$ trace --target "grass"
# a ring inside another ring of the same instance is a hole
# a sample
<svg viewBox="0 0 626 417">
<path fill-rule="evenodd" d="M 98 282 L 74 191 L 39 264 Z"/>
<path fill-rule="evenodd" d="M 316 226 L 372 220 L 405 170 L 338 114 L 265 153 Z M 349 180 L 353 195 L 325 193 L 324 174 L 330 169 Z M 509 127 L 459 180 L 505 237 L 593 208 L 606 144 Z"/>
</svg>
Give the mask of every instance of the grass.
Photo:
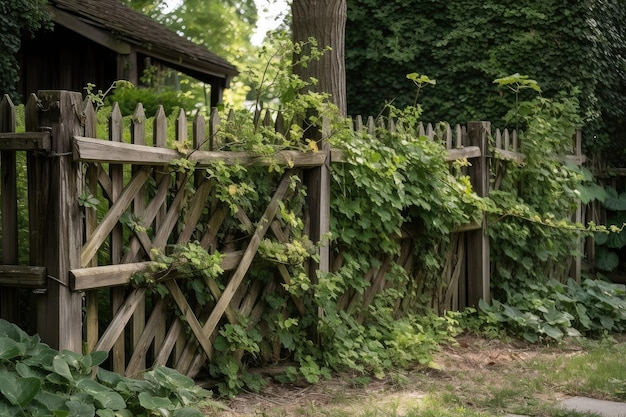
<svg viewBox="0 0 626 417">
<path fill-rule="evenodd" d="M 588 417 L 594 414 L 565 411 L 558 407 L 559 402 L 568 396 L 581 396 L 618 401 L 626 401 L 626 343 L 617 341 L 592 342 L 588 341 L 573 341 L 555 346 L 512 345 L 502 342 L 471 338 L 454 347 L 444 349 L 437 359 L 441 370 L 400 370 L 382 380 L 371 379 L 358 375 L 339 376 L 330 381 L 307 387 L 295 392 L 293 387 L 272 386 L 271 401 L 267 401 L 266 393 L 242 395 L 232 404 L 233 410 L 227 413 L 207 414 L 223 417 L 297 416 L 358 417 L 446 417 L 450 416 L 481 417 L 503 416 L 508 413 L 546 417 Z"/>
</svg>

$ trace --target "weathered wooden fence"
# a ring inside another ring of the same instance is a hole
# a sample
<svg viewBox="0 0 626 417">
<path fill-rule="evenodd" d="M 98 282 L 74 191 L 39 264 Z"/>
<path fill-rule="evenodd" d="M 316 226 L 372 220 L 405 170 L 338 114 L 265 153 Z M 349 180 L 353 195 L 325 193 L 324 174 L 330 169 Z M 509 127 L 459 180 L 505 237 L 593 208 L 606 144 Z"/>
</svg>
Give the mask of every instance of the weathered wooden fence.
<svg viewBox="0 0 626 417">
<path fill-rule="evenodd" d="M 261 242 L 270 232 L 278 242 L 289 242 L 291 229 L 277 218 L 280 205 L 293 197 L 291 176 L 298 176 L 307 187 L 307 200 L 301 209 L 306 233 L 314 243 L 320 241 L 329 228 L 330 206 L 330 169 L 342 156 L 324 143 L 328 131 L 317 132 L 320 152 L 281 151 L 268 160 L 248 153 L 214 151 L 215 141 L 220 141 L 219 119 L 195 117 L 191 126 L 194 151 L 187 158 L 198 167 L 209 167 L 218 162 L 257 165 L 279 163 L 288 168 L 276 181 L 272 197 L 255 219 L 240 206 L 234 213 L 215 197 L 215 179 L 196 171 L 192 178 L 172 170 L 168 163 L 181 157 L 178 151 L 166 147 L 167 119 L 161 110 L 155 117 L 151 138 L 145 134 L 146 117 L 139 105 L 129 128 L 132 143 L 122 142 L 124 128 L 118 107 L 114 107 L 108 130 L 109 140 L 96 139 L 96 117 L 91 102 L 84 103 L 79 92 L 43 91 L 31 96 L 25 108 L 26 133 L 15 133 L 15 108 L 6 97 L 0 106 L 0 140 L 2 179 L 2 264 L 0 268 L 0 314 L 16 322 L 20 311 L 16 288 L 36 289 L 35 295 L 28 295 L 36 313 L 34 329 L 51 345 L 60 349 L 110 351 L 111 369 L 127 375 L 136 375 L 149 366 L 166 364 L 195 377 L 205 362 L 215 356 L 213 341 L 221 326 L 245 316 L 250 324 L 259 320 L 266 307 L 264 297 L 293 279 L 285 266 L 275 265 L 275 276 L 265 283 L 248 277 Z M 203 305 L 188 299 L 177 276 L 164 281 L 169 295 L 165 298 L 151 295 L 145 287 L 129 285 L 134 274 L 149 271 L 154 249 L 164 250 L 168 244 L 196 241 L 209 252 L 218 251 L 224 255 L 221 266 L 225 272 L 223 281 L 204 280 L 214 301 Z M 467 225 L 454 232 L 453 245 L 444 273 L 446 284 L 430 295 L 432 306 L 440 310 L 459 309 L 476 304 L 480 298 L 489 299 L 489 243 L 484 219 L 480 224 Z M 507 161 L 522 159 L 514 131 L 494 132 L 496 158 L 492 160 L 488 147 L 490 128 L 489 122 L 474 122 L 465 127 L 423 128 L 425 134 L 446 144 L 449 161 L 465 157 L 472 161 L 468 171 L 475 191 L 483 196 L 500 183 Z M 369 303 L 379 291 L 389 287 L 385 275 L 393 261 L 415 276 L 411 240 L 405 238 L 398 258 L 382 260 L 381 267 L 368 273 L 369 286 L 362 295 L 348 292 L 339 300 L 339 309 L 356 302 Z M 16 156 L 25 153 L 28 196 L 28 238 L 19 237 Z M 309 262 L 309 275 L 314 282 L 318 272 L 339 269 L 343 255 L 332 256 L 329 246 L 322 244 L 318 250 L 319 262 Z M 100 196 L 110 203 L 105 213 L 83 203 L 86 195 Z M 176 141 L 187 140 L 188 125 L 183 111 L 176 122 Z M 284 122 L 266 116 L 258 121 L 281 131 Z M 355 119 L 355 129 L 374 129 L 375 120 Z M 293 308 L 303 314 L 304 302 L 292 296 Z M 125 226 L 124 215 L 134 217 L 140 227 Z M 166 306 L 174 302 L 183 316 L 177 317 Z M 23 249 L 29 253 L 28 262 L 20 262 L 18 254 Z M 28 248 L 17 247 L 22 240 L 28 241 Z M 193 194 L 184 184 L 193 182 Z M 236 236 L 227 230 L 240 230 Z"/>
</svg>

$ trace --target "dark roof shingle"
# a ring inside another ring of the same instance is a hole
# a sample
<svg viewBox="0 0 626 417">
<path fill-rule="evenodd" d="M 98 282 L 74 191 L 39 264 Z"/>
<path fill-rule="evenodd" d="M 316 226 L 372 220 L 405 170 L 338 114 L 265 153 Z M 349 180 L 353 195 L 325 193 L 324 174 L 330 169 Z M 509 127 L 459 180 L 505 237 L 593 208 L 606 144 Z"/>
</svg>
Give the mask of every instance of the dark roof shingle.
<svg viewBox="0 0 626 417">
<path fill-rule="evenodd" d="M 83 22 L 102 30 L 109 32 L 112 36 L 129 43 L 148 55 L 152 53 L 157 57 L 183 68 L 187 67 L 214 76 L 228 78 L 237 74 L 237 69 L 226 60 L 213 53 L 204 47 L 196 44 L 181 36 L 148 17 L 122 4 L 117 0 L 49 0 L 49 4 L 54 8 L 73 15 Z"/>
</svg>

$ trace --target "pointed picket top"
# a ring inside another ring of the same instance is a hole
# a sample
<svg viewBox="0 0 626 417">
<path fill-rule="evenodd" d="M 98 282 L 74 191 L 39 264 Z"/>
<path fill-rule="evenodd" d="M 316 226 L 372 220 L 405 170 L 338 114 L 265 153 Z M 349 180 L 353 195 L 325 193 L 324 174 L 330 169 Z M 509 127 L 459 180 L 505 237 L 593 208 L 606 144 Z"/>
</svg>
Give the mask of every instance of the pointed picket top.
<svg viewBox="0 0 626 417">
<path fill-rule="evenodd" d="M 375 133 L 375 122 L 373 116 L 369 116 L 367 120 L 367 131 L 369 135 L 374 135 Z"/>
<path fill-rule="evenodd" d="M 418 135 L 421 136 L 425 136 L 425 129 L 423 123 L 424 122 L 420 122 L 418 126 Z"/>
<path fill-rule="evenodd" d="M 455 133 L 456 139 L 455 144 L 456 148 L 463 148 L 464 146 L 463 140 L 464 134 L 463 128 L 461 125 L 457 124 L 455 127 Z"/>
<path fill-rule="evenodd" d="M 145 126 L 146 118 L 144 108 L 142 103 L 137 103 L 134 114 L 131 119 L 131 141 L 133 144 L 144 145 L 146 144 L 145 133 Z"/>
<path fill-rule="evenodd" d="M 512 145 L 514 151 L 519 152 L 519 147 L 517 130 L 513 130 L 512 135 Z"/>
<path fill-rule="evenodd" d="M 163 106 L 159 105 L 155 114 L 153 124 L 153 146 L 162 148 L 166 148 L 167 122 L 167 118 Z"/>
<path fill-rule="evenodd" d="M 393 119 L 389 119 L 389 131 L 392 133 L 396 133 L 397 131 L 396 124 L 394 120 Z"/>
<path fill-rule="evenodd" d="M 280 111 L 278 111 L 276 117 L 275 124 L 274 124 L 276 132 L 284 136 L 286 134 L 285 129 L 285 121 L 283 113 Z"/>
<path fill-rule="evenodd" d="M 499 128 L 497 128 L 495 132 L 495 148 L 497 149 L 501 149 L 502 143 L 502 136 L 501 132 Z"/>
<path fill-rule="evenodd" d="M 428 123 L 426 129 L 426 136 L 432 140 L 436 139 L 435 138 L 435 133 L 433 127 L 431 123 Z"/>
<path fill-rule="evenodd" d="M 452 131 L 451 127 L 449 123 L 445 123 L 444 128 L 444 138 L 446 146 L 446 149 L 452 149 L 453 145 L 452 135 Z"/>
<path fill-rule="evenodd" d="M 115 102 L 112 109 L 111 113 L 109 117 L 109 140 L 113 142 L 122 142 L 123 134 L 122 116 L 120 108 L 117 102 Z"/>
<path fill-rule="evenodd" d="M 84 130 L 84 136 L 91 138 L 97 138 L 97 117 L 94 105 L 91 98 L 87 97 L 83 104 L 83 111 L 85 123 Z"/>
<path fill-rule="evenodd" d="M 253 120 L 253 124 L 255 128 L 255 131 L 259 126 L 259 121 L 261 118 L 261 110 L 257 108 L 256 108 L 254 113 Z"/>
<path fill-rule="evenodd" d="M 271 113 L 269 109 L 266 109 L 265 114 L 263 121 L 263 125 L 266 127 L 272 127 L 273 123 L 273 121 Z"/>
<path fill-rule="evenodd" d="M 227 118 L 228 121 L 231 122 L 235 120 L 235 114 L 234 109 L 231 108 L 229 111 Z"/>
<path fill-rule="evenodd" d="M 211 111 L 209 122 L 209 150 L 213 150 L 221 148 L 222 142 L 220 136 L 218 135 L 219 131 L 219 127 L 221 122 L 218 109 L 214 107 Z"/>
<path fill-rule="evenodd" d="M 383 129 L 387 129 L 387 126 L 386 126 L 384 117 L 380 116 L 376 118 L 376 124 L 378 128 Z"/>
<path fill-rule="evenodd" d="M 582 156 L 582 130 L 577 128 L 575 136 L 574 151 L 575 156 L 580 157 Z"/>
<path fill-rule="evenodd" d="M 185 142 L 188 137 L 188 129 L 186 115 L 184 110 L 180 108 L 178 116 L 176 120 L 176 141 L 181 142 Z"/>
<path fill-rule="evenodd" d="M 511 140 L 510 139 L 510 135 L 509 130 L 505 128 L 503 133 L 503 137 L 502 139 L 504 148 L 503 149 L 508 151 L 510 148 L 510 144 Z"/>
<path fill-rule="evenodd" d="M 357 115 L 356 118 L 355 122 L 355 126 L 354 131 L 360 131 L 364 129 L 364 127 L 363 120 L 361 115 Z"/>
<path fill-rule="evenodd" d="M 25 123 L 26 131 L 34 131 L 39 129 L 39 104 L 40 102 L 37 96 L 32 92 L 29 97 L 25 106 Z"/>
<path fill-rule="evenodd" d="M 0 132 L 14 132 L 16 127 L 16 114 L 15 107 L 12 101 L 9 96 L 5 94 L 0 102 Z"/>
<path fill-rule="evenodd" d="M 206 122 L 200 110 L 198 110 L 195 115 L 192 124 L 192 141 L 193 149 L 205 149 L 207 144 L 207 140 L 205 136 Z"/>
</svg>

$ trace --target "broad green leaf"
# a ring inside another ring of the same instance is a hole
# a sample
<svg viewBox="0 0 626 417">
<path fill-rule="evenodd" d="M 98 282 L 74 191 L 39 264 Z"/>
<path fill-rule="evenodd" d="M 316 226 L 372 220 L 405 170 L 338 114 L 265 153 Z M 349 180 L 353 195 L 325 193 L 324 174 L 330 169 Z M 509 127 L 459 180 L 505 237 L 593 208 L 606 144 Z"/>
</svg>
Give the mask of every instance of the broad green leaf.
<svg viewBox="0 0 626 417">
<path fill-rule="evenodd" d="M 29 403 L 37 394 L 41 388 L 41 381 L 37 378 L 18 378 L 13 374 L 5 373 L 1 376 L 0 387 L 0 391 L 11 404 L 23 407 Z"/>
<path fill-rule="evenodd" d="M 601 318 L 600 316 L 600 321 L 603 327 L 608 330 L 612 330 L 614 326 L 614 319 L 608 316 L 602 316 Z"/>
<path fill-rule="evenodd" d="M 71 372 L 68 364 L 64 358 L 60 355 L 56 355 L 53 361 L 53 369 L 57 374 L 61 376 L 68 381 L 71 382 L 75 379 L 74 378 Z"/>
<path fill-rule="evenodd" d="M 192 408 L 182 408 L 174 411 L 173 416 L 174 417 L 203 417 L 203 415 L 199 410 Z"/>
<path fill-rule="evenodd" d="M 108 353 L 103 351 L 96 351 L 89 354 L 91 357 L 92 366 L 98 366 L 102 364 L 107 358 L 108 357 Z"/>
<path fill-rule="evenodd" d="M 614 188 L 608 188 L 607 191 L 607 196 L 605 200 L 604 205 L 607 209 L 615 211 L 626 211 L 626 191 L 618 195 Z"/>
<path fill-rule="evenodd" d="M 17 326 L 5 320 L 0 319 L 0 337 L 7 337 L 17 342 L 20 342 L 29 339 L 28 333 L 26 333 Z"/>
<path fill-rule="evenodd" d="M 85 403 L 81 401 L 72 399 L 74 400 L 67 401 L 66 404 L 69 409 L 68 417 L 93 417 L 95 414 L 95 406 L 89 403 Z"/>
<path fill-rule="evenodd" d="M 38 392 L 33 401 L 41 404 L 46 407 L 49 411 L 53 412 L 59 410 L 63 410 L 67 408 L 65 404 L 69 397 L 61 394 L 55 394 L 45 390 L 42 390 Z"/>
<path fill-rule="evenodd" d="M 19 356 L 23 353 L 24 348 L 23 344 L 19 343 L 12 339 L 8 337 L 0 337 L 0 360 L 9 360 Z"/>
<path fill-rule="evenodd" d="M 617 254 L 609 251 L 605 248 L 601 246 L 596 247 L 596 251 L 595 266 L 599 269 L 603 271 L 613 271 L 619 264 L 619 258 Z"/>
<path fill-rule="evenodd" d="M 141 392 L 138 396 L 141 406 L 149 410 L 166 409 L 170 410 L 175 408 L 172 402 L 167 398 L 154 396 L 148 392 Z"/>
<path fill-rule="evenodd" d="M 97 404 L 102 408 L 109 408 L 113 410 L 119 410 L 125 408 L 126 404 L 121 395 L 109 388 L 89 378 L 84 378 L 77 383 L 76 387 L 93 396 Z"/>
<path fill-rule="evenodd" d="M 161 385 L 166 388 L 175 391 L 180 388 L 193 388 L 195 385 L 192 379 L 184 375 L 173 369 L 165 367 L 159 367 L 145 374 L 144 377 L 146 380 L 150 380 Z"/>
<path fill-rule="evenodd" d="M 550 325 L 551 324 L 544 323 L 542 327 L 543 332 L 550 337 L 556 340 L 558 340 L 562 338 L 563 337 L 563 333 L 558 327 Z"/>
<path fill-rule="evenodd" d="M 587 314 L 586 307 L 582 304 L 577 303 L 575 306 L 578 317 L 578 319 L 581 325 L 586 329 L 591 329 L 592 325 L 592 321 L 591 320 Z"/>
</svg>

